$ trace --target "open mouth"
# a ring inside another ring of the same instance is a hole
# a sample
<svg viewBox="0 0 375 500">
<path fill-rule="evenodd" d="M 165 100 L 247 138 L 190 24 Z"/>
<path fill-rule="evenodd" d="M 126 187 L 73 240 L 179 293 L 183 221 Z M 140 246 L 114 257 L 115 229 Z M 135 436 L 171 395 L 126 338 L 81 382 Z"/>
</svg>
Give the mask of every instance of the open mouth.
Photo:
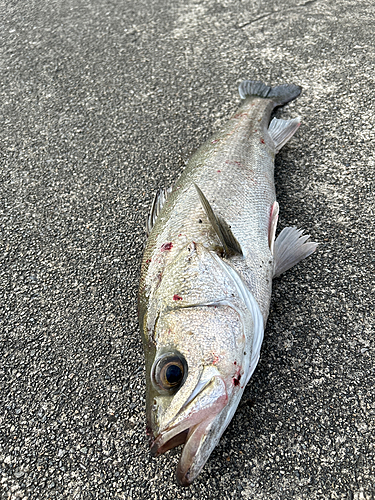
<svg viewBox="0 0 375 500">
<path fill-rule="evenodd" d="M 196 459 L 198 451 L 207 434 L 216 415 L 216 412 L 208 418 L 194 425 L 179 432 L 177 428 L 174 429 L 175 433 L 172 437 L 168 437 L 173 431 L 166 432 L 161 434 L 156 438 L 151 447 L 151 452 L 154 456 L 158 456 L 171 449 L 182 444 L 184 444 L 176 475 L 178 483 L 182 486 L 189 486 L 198 474 L 203 466 L 206 460 L 202 461 L 199 464 Z"/>
<path fill-rule="evenodd" d="M 187 428 L 174 436 L 167 441 L 163 444 L 159 444 L 161 440 L 161 434 L 153 442 L 151 446 L 151 452 L 154 457 L 156 457 L 164 453 L 169 450 L 174 448 L 182 444 L 185 444 L 188 436 L 189 428 Z"/>
<path fill-rule="evenodd" d="M 204 465 L 216 443 L 214 438 L 208 437 L 213 422 L 229 401 L 224 382 L 220 377 L 215 376 L 204 384 L 200 383 L 200 392 L 194 391 L 194 398 L 188 397 L 188 403 L 164 429 L 151 443 L 151 452 L 154 456 L 158 456 L 171 449 L 182 444 L 184 445 L 177 469 L 177 480 L 180 485 L 187 486 L 195 479 Z M 202 390 L 210 386 L 208 393 Z"/>
</svg>

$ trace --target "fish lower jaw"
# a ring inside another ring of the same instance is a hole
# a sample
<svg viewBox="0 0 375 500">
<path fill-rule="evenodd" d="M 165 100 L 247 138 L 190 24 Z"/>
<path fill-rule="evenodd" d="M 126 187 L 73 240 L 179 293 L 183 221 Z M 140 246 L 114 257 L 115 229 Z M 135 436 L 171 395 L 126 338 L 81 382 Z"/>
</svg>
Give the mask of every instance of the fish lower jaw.
<svg viewBox="0 0 375 500">
<path fill-rule="evenodd" d="M 204 420 L 200 423 L 189 429 L 189 432 L 177 467 L 176 476 L 177 482 L 182 486 L 189 486 L 198 475 L 205 464 L 209 455 L 201 454 L 201 448 L 211 427 L 214 418 L 211 417 Z"/>
</svg>

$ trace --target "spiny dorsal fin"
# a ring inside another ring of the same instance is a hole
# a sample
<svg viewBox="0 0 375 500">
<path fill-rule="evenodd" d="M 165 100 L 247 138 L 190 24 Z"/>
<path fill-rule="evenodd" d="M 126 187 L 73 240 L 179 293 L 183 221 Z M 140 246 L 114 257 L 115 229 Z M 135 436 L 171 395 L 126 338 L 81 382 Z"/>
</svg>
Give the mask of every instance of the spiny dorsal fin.
<svg viewBox="0 0 375 500">
<path fill-rule="evenodd" d="M 299 127 L 301 122 L 301 117 L 297 117 L 290 120 L 285 120 L 281 119 L 273 118 L 269 126 L 268 131 L 269 134 L 273 140 L 275 145 L 276 153 L 280 151 L 280 150 L 291 137 L 292 137 Z"/>
<path fill-rule="evenodd" d="M 223 246 L 226 255 L 228 256 L 236 254 L 243 255 L 240 245 L 236 239 L 227 223 L 220 216 L 216 216 L 211 206 L 206 198 L 203 193 L 198 186 L 194 183 L 196 189 L 200 199 L 201 203 L 206 214 L 215 232 L 219 238 Z"/>
<path fill-rule="evenodd" d="M 166 189 L 160 189 L 155 194 L 152 204 L 151 209 L 146 221 L 146 233 L 147 237 L 148 237 L 155 223 L 158 216 L 168 197 L 172 190 L 172 187 Z"/>
<path fill-rule="evenodd" d="M 275 241 L 274 250 L 274 277 L 278 276 L 289 269 L 302 260 L 314 252 L 318 245 L 316 242 L 306 242 L 310 235 L 303 235 L 303 230 L 299 230 L 294 227 L 286 227 L 281 232 Z"/>
</svg>

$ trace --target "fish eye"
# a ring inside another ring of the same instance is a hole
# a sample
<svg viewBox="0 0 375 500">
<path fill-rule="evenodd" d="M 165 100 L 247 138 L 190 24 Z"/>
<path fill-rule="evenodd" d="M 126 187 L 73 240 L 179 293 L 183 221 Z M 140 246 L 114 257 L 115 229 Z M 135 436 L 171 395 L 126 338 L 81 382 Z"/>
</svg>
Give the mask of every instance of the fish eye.
<svg viewBox="0 0 375 500">
<path fill-rule="evenodd" d="M 174 393 L 181 387 L 185 380 L 187 375 L 187 363 L 183 356 L 174 352 L 172 353 L 169 352 L 162 355 L 154 362 L 151 375 L 153 384 L 159 392 Z"/>
</svg>

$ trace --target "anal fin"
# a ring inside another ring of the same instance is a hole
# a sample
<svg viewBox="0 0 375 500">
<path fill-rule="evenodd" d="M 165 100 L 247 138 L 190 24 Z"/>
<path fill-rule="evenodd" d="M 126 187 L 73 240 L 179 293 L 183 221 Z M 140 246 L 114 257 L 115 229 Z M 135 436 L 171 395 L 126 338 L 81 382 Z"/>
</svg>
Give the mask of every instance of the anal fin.
<svg viewBox="0 0 375 500">
<path fill-rule="evenodd" d="M 300 230 L 294 227 L 288 227 L 283 229 L 277 238 L 274 245 L 274 277 L 278 276 L 289 269 L 302 260 L 307 257 L 315 251 L 318 245 L 316 242 L 306 242 L 310 235 L 303 235 L 303 230 Z"/>
<path fill-rule="evenodd" d="M 203 208 L 209 221 L 223 246 L 226 255 L 229 256 L 237 254 L 242 255 L 243 253 L 240 245 L 234 235 L 229 226 L 224 219 L 216 215 L 213 210 L 210 204 L 201 190 L 198 186 L 194 183 L 196 189 Z"/>
</svg>

